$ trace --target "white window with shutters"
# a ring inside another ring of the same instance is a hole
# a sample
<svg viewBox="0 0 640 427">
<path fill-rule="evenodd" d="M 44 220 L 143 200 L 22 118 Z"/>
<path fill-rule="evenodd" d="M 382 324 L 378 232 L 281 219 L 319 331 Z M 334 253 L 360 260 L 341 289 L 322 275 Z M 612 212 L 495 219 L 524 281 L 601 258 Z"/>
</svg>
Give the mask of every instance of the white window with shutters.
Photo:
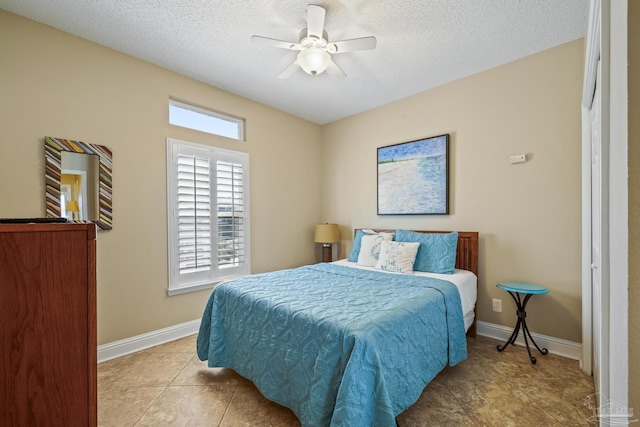
<svg viewBox="0 0 640 427">
<path fill-rule="evenodd" d="M 248 154 L 201 145 L 168 138 L 167 145 L 169 283 L 168 294 L 172 295 L 211 287 L 223 280 L 248 274 L 250 270 L 249 255 Z"/>
</svg>

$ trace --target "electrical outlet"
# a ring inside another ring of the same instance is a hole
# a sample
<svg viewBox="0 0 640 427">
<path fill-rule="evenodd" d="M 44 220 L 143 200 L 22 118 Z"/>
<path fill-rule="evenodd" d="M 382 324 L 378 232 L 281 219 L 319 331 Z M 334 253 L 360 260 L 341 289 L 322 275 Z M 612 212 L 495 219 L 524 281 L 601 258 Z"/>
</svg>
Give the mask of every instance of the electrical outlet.
<svg viewBox="0 0 640 427">
<path fill-rule="evenodd" d="M 502 312 L 502 300 L 500 299 L 493 299 L 492 302 L 493 311 L 496 312 Z"/>
<path fill-rule="evenodd" d="M 517 163 L 521 163 L 526 161 L 526 154 L 520 154 L 516 155 L 510 156 L 509 161 L 511 164 Z"/>
</svg>

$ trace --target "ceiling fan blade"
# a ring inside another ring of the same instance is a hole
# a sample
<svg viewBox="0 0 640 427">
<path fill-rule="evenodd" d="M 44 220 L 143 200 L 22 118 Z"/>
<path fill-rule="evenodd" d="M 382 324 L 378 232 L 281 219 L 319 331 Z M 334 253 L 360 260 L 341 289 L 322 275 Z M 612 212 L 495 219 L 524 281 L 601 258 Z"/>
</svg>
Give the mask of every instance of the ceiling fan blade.
<svg viewBox="0 0 640 427">
<path fill-rule="evenodd" d="M 323 30 L 326 12 L 325 9 L 317 5 L 309 4 L 307 11 L 307 37 L 315 36 L 319 39 L 323 39 Z"/>
<path fill-rule="evenodd" d="M 301 50 L 301 45 L 298 43 L 289 42 L 270 38 L 254 35 L 251 37 L 251 41 L 255 43 L 262 44 L 274 47 L 295 50 Z"/>
<path fill-rule="evenodd" d="M 290 77 L 300 68 L 298 63 L 299 62 L 295 61 L 277 76 L 281 79 L 286 79 Z"/>
<path fill-rule="evenodd" d="M 341 53 L 362 50 L 368 50 L 376 48 L 377 42 L 374 36 L 345 40 L 330 43 L 329 48 L 330 53 Z"/>
<path fill-rule="evenodd" d="M 330 62 L 326 70 L 327 73 L 333 77 L 342 78 L 346 77 L 346 75 L 337 65 L 334 61 L 330 61 Z"/>
</svg>

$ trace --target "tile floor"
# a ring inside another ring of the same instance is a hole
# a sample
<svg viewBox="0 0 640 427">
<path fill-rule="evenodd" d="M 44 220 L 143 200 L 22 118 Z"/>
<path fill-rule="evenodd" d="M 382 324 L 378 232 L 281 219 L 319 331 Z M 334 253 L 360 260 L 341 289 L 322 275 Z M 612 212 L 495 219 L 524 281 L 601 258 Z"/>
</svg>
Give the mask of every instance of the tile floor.
<svg viewBox="0 0 640 427">
<path fill-rule="evenodd" d="M 497 341 L 483 337 L 469 338 L 469 359 L 454 367 L 447 367 L 426 388 L 417 402 L 396 418 L 399 427 L 428 426 L 560 426 L 588 425 L 587 419 L 594 414 L 583 403 L 594 391 L 593 380 L 581 372 L 577 361 L 554 355 L 538 356 L 538 365 L 530 365 L 525 348 L 511 346 L 501 354 L 496 351 Z M 98 369 L 98 422 L 103 426 L 300 426 L 298 420 L 290 410 L 265 399 L 250 382 L 229 369 L 208 367 L 195 356 L 195 335 L 99 364 Z"/>
</svg>

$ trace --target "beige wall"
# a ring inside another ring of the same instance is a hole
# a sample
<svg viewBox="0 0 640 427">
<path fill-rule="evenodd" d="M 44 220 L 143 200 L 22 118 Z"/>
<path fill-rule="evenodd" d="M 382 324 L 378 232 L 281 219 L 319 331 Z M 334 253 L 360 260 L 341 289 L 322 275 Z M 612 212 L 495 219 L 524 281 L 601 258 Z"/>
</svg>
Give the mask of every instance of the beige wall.
<svg viewBox="0 0 640 427">
<path fill-rule="evenodd" d="M 253 272 L 260 272 L 314 262 L 313 226 L 320 220 L 320 201 L 315 192 L 321 183 L 317 161 L 321 148 L 321 130 L 319 126 L 34 22 L 0 10 L 0 142 L 0 217 L 36 217 L 44 215 L 44 135 L 109 146 L 113 151 L 113 191 L 114 229 L 98 234 L 98 342 L 102 344 L 200 318 L 210 291 L 167 297 L 166 141 L 168 137 L 248 152 L 250 156 L 251 250 Z M 245 118 L 247 122 L 247 142 L 239 142 L 167 125 L 169 96 Z"/>
<path fill-rule="evenodd" d="M 478 300 L 478 318 L 483 321 L 512 327 L 515 320 L 515 308 L 509 296 L 496 288 L 496 282 L 504 280 L 522 280 L 541 284 L 549 288 L 549 295 L 534 297 L 528 307 L 528 323 L 534 332 L 581 343 L 581 124 L 580 109 L 584 54 L 583 40 L 578 40 L 436 88 L 385 106 L 323 126 L 325 184 L 322 204 L 326 218 L 341 225 L 343 238 L 342 256 L 350 250 L 352 228 L 369 227 L 445 230 L 476 230 L 480 232 L 480 282 Z M 450 133 L 450 216 L 376 216 L 376 148 L 382 146 L 443 134 Z M 508 156 L 525 152 L 530 160 L 522 164 L 509 165 Z M 503 313 L 493 313 L 491 298 L 503 299 Z"/>
<path fill-rule="evenodd" d="M 48 135 L 110 146 L 114 153 L 114 230 L 98 234 L 98 320 L 99 344 L 105 343 L 199 318 L 209 291 L 167 298 L 165 142 L 168 137 L 245 151 L 250 154 L 252 259 L 254 273 L 314 262 L 313 225 L 320 221 L 337 221 L 343 228 L 342 256 L 350 249 L 352 228 L 365 226 L 473 230 L 481 232 L 479 319 L 511 327 L 515 319 L 511 299 L 494 287 L 499 280 L 528 280 L 548 286 L 551 294 L 534 298 L 529 307 L 529 321 L 534 332 L 580 342 L 580 98 L 582 79 L 583 41 L 573 42 L 322 127 L 0 10 L 0 94 L 0 126 L 5 133 L 0 141 L 0 217 L 44 215 L 43 136 Z M 451 133 L 451 216 L 376 216 L 376 147 L 444 133 Z M 169 95 L 247 119 L 247 142 L 241 143 L 167 125 L 167 104 Z M 531 159 L 525 164 L 509 165 L 508 156 L 525 152 Z M 503 299 L 503 314 L 491 312 L 491 298 Z"/>
<path fill-rule="evenodd" d="M 628 308 L 629 318 L 629 401 L 627 406 L 634 409 L 635 420 L 640 414 L 640 312 L 638 308 L 640 304 L 640 162 L 640 99 L 640 25 L 640 2 L 634 1 L 628 1 L 628 56 L 629 62 L 628 75 L 629 109 L 628 113 L 629 133 L 628 150 L 629 172 L 628 194 L 629 200 L 629 306 Z"/>
</svg>

